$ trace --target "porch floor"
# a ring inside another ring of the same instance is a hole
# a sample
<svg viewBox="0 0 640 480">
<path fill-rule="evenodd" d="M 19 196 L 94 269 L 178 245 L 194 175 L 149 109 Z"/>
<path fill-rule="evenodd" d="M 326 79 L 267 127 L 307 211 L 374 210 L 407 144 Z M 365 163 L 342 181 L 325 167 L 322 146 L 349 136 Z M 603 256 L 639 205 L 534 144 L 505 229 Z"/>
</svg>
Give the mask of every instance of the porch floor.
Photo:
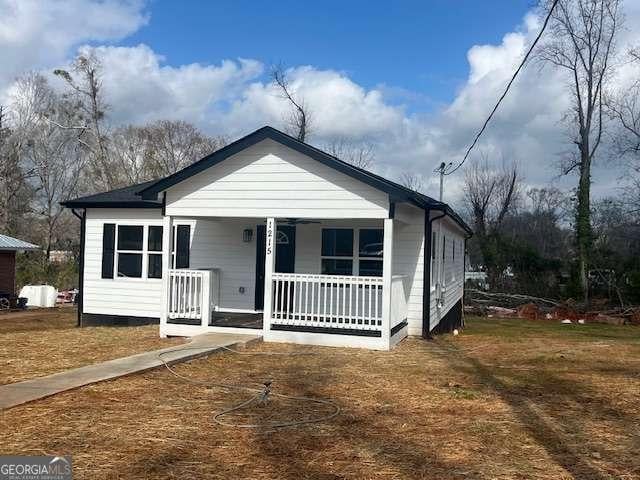
<svg viewBox="0 0 640 480">
<path fill-rule="evenodd" d="M 226 327 L 244 328 L 263 329 L 263 313 L 242 313 L 220 312 L 213 312 L 210 324 L 211 326 Z"/>
</svg>

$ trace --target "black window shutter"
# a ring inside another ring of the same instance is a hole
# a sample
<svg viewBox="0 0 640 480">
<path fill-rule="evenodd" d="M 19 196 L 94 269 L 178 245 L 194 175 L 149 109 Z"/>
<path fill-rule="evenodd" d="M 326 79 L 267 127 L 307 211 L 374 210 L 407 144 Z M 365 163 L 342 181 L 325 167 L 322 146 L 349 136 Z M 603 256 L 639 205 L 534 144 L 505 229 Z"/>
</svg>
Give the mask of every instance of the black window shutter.
<svg viewBox="0 0 640 480">
<path fill-rule="evenodd" d="M 101 277 L 106 279 L 110 278 L 114 278 L 114 266 L 115 232 L 115 224 L 104 224 L 103 227 L 102 261 L 102 273 Z"/>
<path fill-rule="evenodd" d="M 189 268 L 190 258 L 190 225 L 177 225 L 176 242 L 176 253 L 175 268 Z"/>
</svg>

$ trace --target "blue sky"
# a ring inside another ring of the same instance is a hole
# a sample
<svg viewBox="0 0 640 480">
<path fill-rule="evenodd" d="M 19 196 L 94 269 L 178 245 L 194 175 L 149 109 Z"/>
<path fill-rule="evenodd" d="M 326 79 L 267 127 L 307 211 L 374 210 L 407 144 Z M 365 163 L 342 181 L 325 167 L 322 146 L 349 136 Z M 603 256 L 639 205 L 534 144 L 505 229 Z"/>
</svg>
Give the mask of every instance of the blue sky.
<svg viewBox="0 0 640 480">
<path fill-rule="evenodd" d="M 167 64 L 214 63 L 231 58 L 256 58 L 268 63 L 284 62 L 288 66 L 311 65 L 318 69 L 332 69 L 344 72 L 355 82 L 367 88 L 383 85 L 395 88 L 388 94 L 402 94 L 403 89 L 411 93 L 408 98 L 396 98 L 413 110 L 428 109 L 432 101 L 437 104 L 450 102 L 467 77 L 469 66 L 465 53 L 475 44 L 498 44 L 504 35 L 520 23 L 532 4 L 531 0 L 445 0 L 385 2 L 379 1 L 334 1 L 308 2 L 291 0 L 266 2 L 221 0 L 214 2 L 181 2 L 158 0 L 149 4 L 150 22 L 120 43 L 132 46 L 143 42 L 166 57 Z"/>
<path fill-rule="evenodd" d="M 28 71 L 39 71 L 61 89 L 65 86 L 51 74 L 54 68 L 68 68 L 77 54 L 91 48 L 104 65 L 102 82 L 110 127 L 138 125 L 163 119 L 189 121 L 209 134 L 235 139 L 267 124 L 287 131 L 290 107 L 265 74 L 271 65 L 282 61 L 287 67 L 291 88 L 311 112 L 309 142 L 323 149 L 343 140 L 352 146 L 371 148 L 375 156 L 373 171 L 398 181 L 407 172 L 423 177 L 425 193 L 437 195 L 437 180 L 432 171 L 441 161 L 459 161 L 538 32 L 540 23 L 535 0 L 311 1 L 267 1 L 226 0 L 191 2 L 155 0 L 0 0 L 0 104 L 9 104 L 16 78 Z M 570 190 L 575 184 L 575 178 L 558 179 L 560 155 L 574 147 L 563 120 L 572 99 L 564 72 L 529 64 L 522 72 L 479 143 L 468 165 L 485 159 L 497 168 L 504 162 L 518 162 L 528 186 L 559 185 Z M 606 145 L 594 171 L 593 195 L 606 195 L 618 188 L 623 170 L 606 161 Z M 640 45 L 640 0 L 623 0 L 628 26 L 619 39 L 620 49 Z M 447 195 L 459 198 L 464 176 L 464 168 L 448 179 Z M 638 72 L 628 68 L 614 80 L 618 83 L 638 78 Z"/>
</svg>

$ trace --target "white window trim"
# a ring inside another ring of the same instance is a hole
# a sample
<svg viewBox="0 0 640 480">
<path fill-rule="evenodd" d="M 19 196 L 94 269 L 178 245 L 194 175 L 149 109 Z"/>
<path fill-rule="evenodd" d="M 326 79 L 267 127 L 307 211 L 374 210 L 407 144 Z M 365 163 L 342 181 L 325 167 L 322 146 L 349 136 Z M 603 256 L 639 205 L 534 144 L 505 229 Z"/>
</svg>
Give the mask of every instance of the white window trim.
<svg viewBox="0 0 640 480">
<path fill-rule="evenodd" d="M 148 235 L 150 226 L 156 226 L 163 227 L 159 224 L 144 224 L 132 222 L 120 222 L 115 224 L 114 267 L 114 274 L 113 281 L 134 281 L 138 282 L 142 281 L 161 282 L 163 278 L 148 278 L 148 264 L 149 254 L 162 254 L 162 251 L 148 251 Z M 118 240 L 119 230 L 121 226 L 143 227 L 143 233 L 142 250 L 120 250 L 118 247 Z M 142 262 L 141 277 L 131 277 L 119 276 L 118 271 L 119 253 L 125 253 L 138 254 L 142 255 Z"/>
<path fill-rule="evenodd" d="M 359 276 L 359 272 L 360 260 L 383 261 L 383 257 L 361 257 L 359 254 L 359 246 L 360 230 L 380 230 L 384 233 L 384 227 L 376 226 L 370 226 L 348 227 L 343 226 L 337 227 L 323 225 L 320 230 L 320 249 L 319 272 L 322 272 L 322 260 L 326 259 L 335 260 L 352 260 L 352 272 L 351 276 Z M 353 230 L 353 241 L 352 256 L 322 256 L 322 230 Z"/>
</svg>

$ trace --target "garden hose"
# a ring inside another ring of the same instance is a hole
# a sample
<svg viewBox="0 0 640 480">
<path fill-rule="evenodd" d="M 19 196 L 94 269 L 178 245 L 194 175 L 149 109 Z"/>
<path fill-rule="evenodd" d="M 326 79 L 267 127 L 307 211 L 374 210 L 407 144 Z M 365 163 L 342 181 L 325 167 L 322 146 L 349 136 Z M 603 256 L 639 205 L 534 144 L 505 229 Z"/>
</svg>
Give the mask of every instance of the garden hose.
<svg viewBox="0 0 640 480">
<path fill-rule="evenodd" d="M 331 420 L 340 414 L 340 408 L 334 401 L 318 398 L 286 395 L 272 392 L 272 381 L 265 381 L 261 389 L 244 385 L 206 381 L 196 379 L 179 374 L 171 366 L 162 356 L 166 354 L 190 350 L 202 350 L 202 347 L 186 347 L 159 353 L 158 357 L 170 373 L 177 378 L 191 384 L 210 388 L 215 387 L 228 390 L 238 390 L 255 394 L 251 398 L 214 414 L 213 421 L 221 426 L 251 429 L 275 429 L 299 426 Z M 270 397 L 274 397 L 301 402 L 308 402 L 332 407 L 333 411 L 326 415 L 300 420 L 296 420 L 266 424 L 235 423 L 224 421 L 222 417 L 246 408 L 256 403 L 264 405 L 268 402 Z M 224 346 L 218 347 L 235 354 L 246 355 L 289 356 L 315 355 L 311 352 L 243 352 Z"/>
</svg>

